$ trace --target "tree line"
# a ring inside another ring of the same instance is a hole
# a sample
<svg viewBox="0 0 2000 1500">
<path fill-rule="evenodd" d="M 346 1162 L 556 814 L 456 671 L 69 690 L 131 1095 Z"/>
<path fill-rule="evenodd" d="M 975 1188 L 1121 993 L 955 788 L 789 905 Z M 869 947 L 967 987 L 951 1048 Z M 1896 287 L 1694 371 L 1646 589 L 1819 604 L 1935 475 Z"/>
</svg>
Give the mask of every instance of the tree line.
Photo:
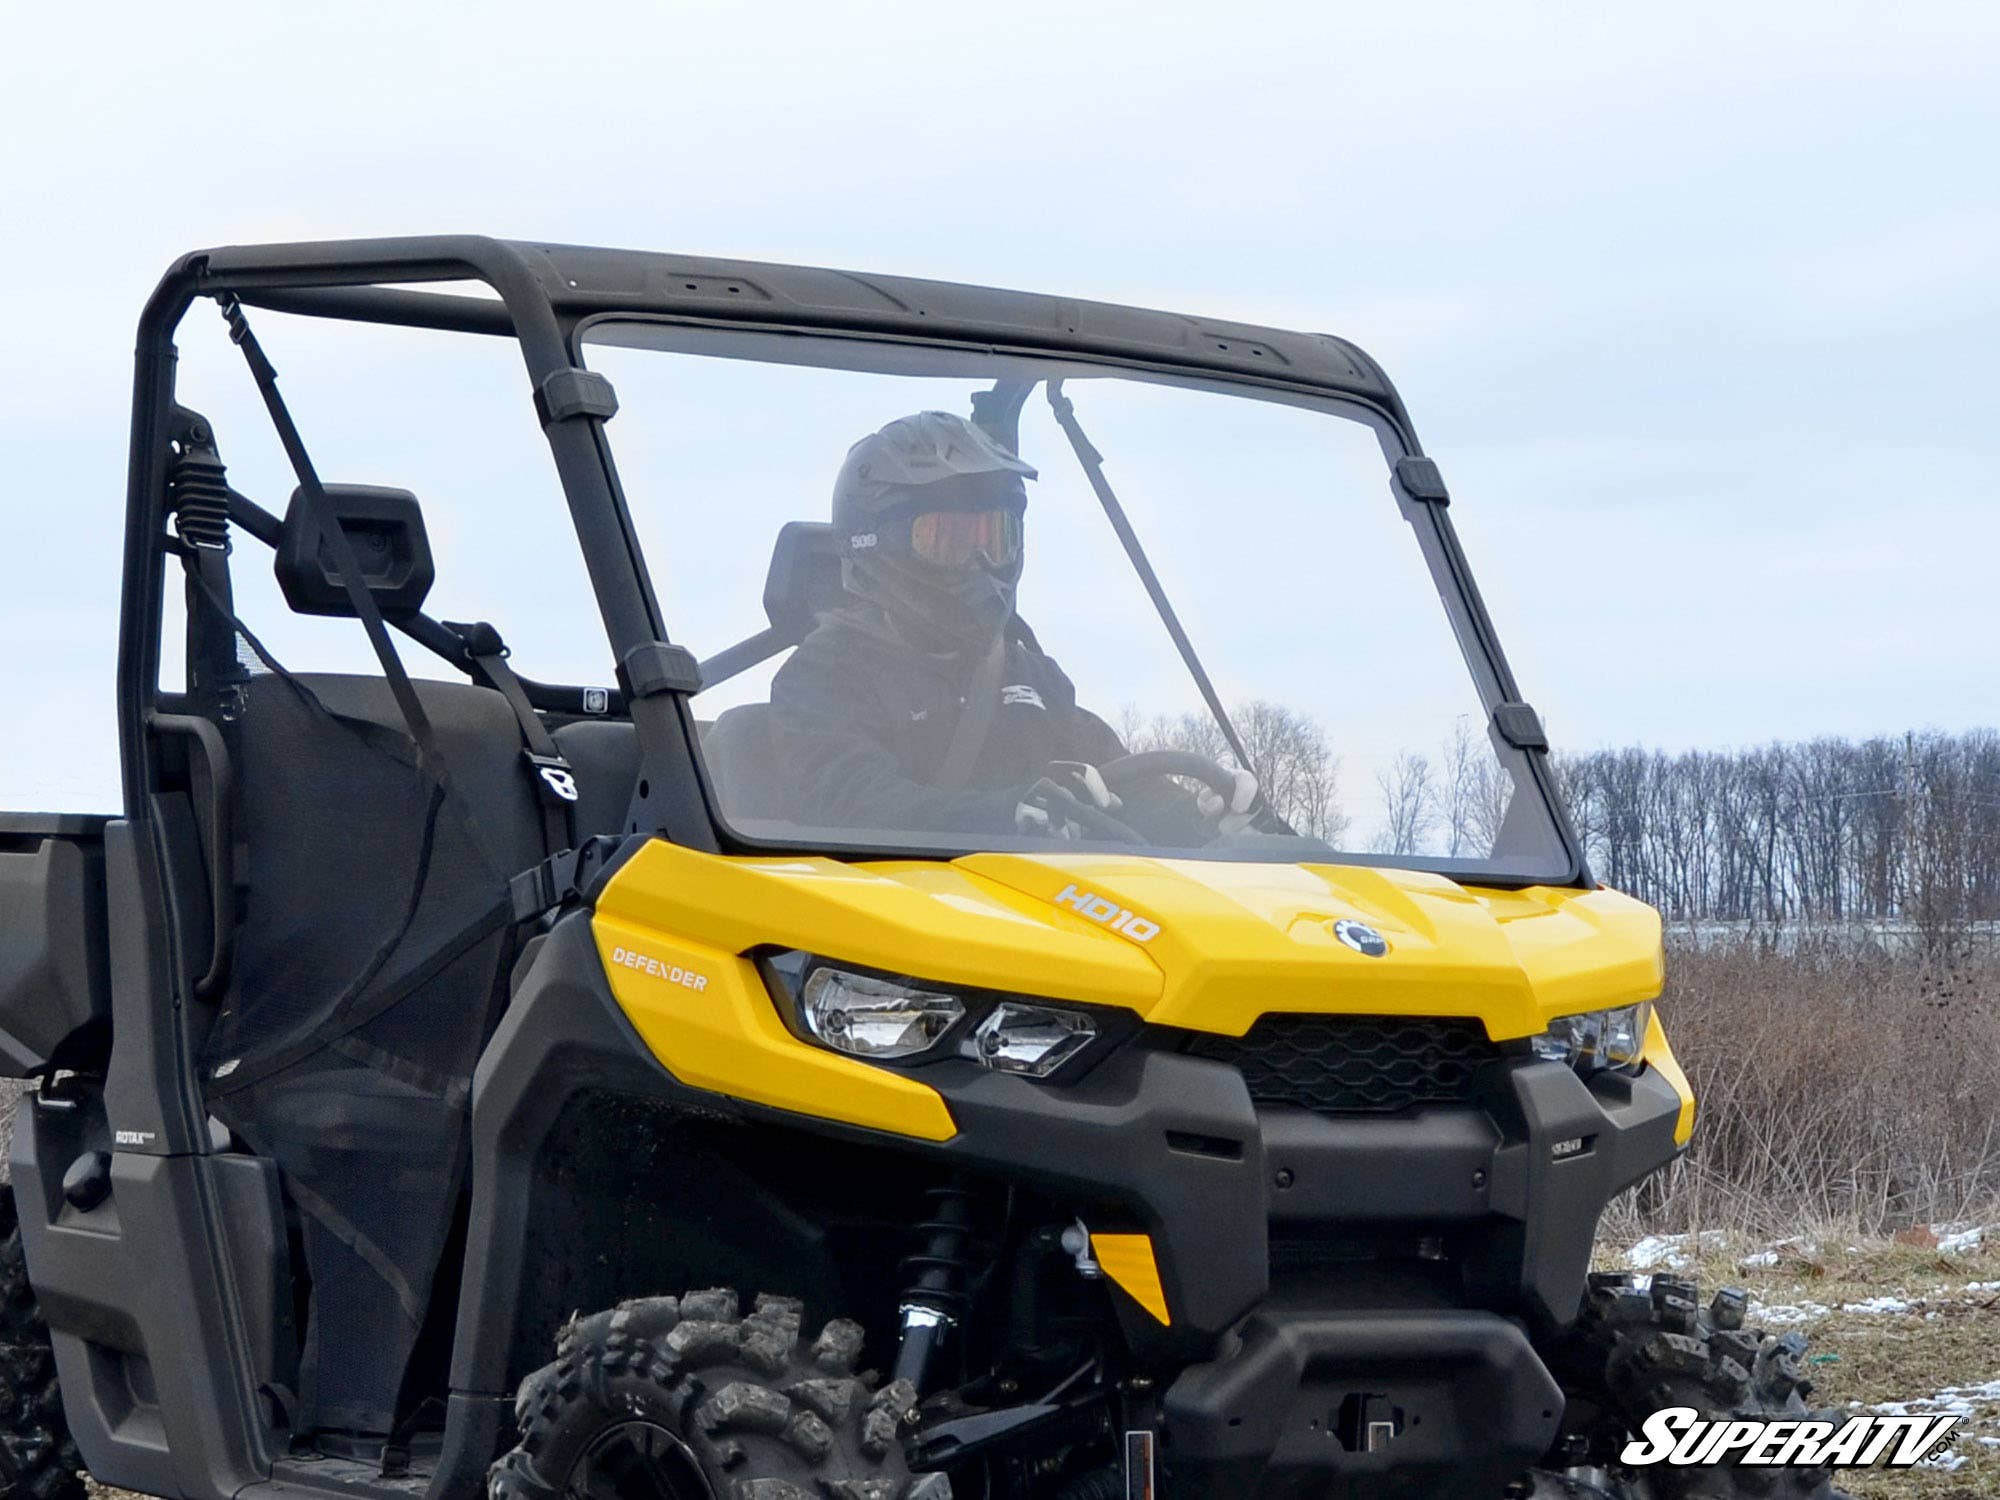
<svg viewBox="0 0 2000 1500">
<path fill-rule="evenodd" d="M 1979 728 L 1956 734 L 1934 731 L 1856 740 L 1827 737 L 1732 751 L 1603 750 L 1554 757 L 1559 784 L 1598 878 L 1657 906 L 1674 919 L 1780 924 L 1901 920 L 1929 934 L 2000 919 L 2000 732 Z"/>
<path fill-rule="evenodd" d="M 2000 920 L 2000 730 L 1978 729 L 1853 739 L 1824 737 L 1745 749 L 1672 752 L 1637 747 L 1554 754 L 1551 759 L 1564 802 L 1598 879 L 1658 906 L 1669 919 L 1779 925 L 1905 921 L 1927 936 Z M 1457 720 L 1436 748 L 1399 754 L 1360 789 L 1344 788 L 1335 740 L 1311 715 L 1261 699 L 1231 712 L 1271 803 L 1299 833 L 1388 853 L 1479 857 L 1492 847 L 1512 785 L 1470 719 Z M 1234 761 L 1211 718 L 1198 713 L 1148 718 L 1128 710 L 1119 728 L 1130 749 L 1185 748 L 1225 762 Z M 1356 791 L 1362 815 L 1352 816 L 1348 796 Z"/>
</svg>

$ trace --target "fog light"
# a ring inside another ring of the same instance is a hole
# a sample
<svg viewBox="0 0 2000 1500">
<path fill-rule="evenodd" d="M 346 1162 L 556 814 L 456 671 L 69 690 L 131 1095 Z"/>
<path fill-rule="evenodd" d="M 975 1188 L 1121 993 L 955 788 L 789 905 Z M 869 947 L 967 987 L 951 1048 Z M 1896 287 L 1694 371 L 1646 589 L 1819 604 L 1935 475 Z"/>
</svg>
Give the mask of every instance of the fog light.
<svg viewBox="0 0 2000 1500">
<path fill-rule="evenodd" d="M 1531 1038 L 1536 1055 L 1545 1060 L 1565 1062 L 1586 1074 L 1608 1067 L 1629 1067 L 1641 1062 L 1652 1007 L 1650 1002 L 1641 1002 L 1635 1005 L 1557 1018 L 1543 1034 Z"/>
<path fill-rule="evenodd" d="M 960 999 L 948 993 L 922 991 L 884 979 L 823 966 L 813 971 L 803 988 L 801 1013 L 808 1030 L 826 1046 L 861 1058 L 900 1058 L 920 1053 L 935 1044 L 965 1013 Z"/>
<path fill-rule="evenodd" d="M 1001 1002 L 977 1027 L 967 1045 L 968 1054 L 993 1070 L 1038 1078 L 1046 1077 L 1086 1048 L 1097 1035 L 1096 1025 L 1086 1014 L 1012 1002 Z"/>
</svg>

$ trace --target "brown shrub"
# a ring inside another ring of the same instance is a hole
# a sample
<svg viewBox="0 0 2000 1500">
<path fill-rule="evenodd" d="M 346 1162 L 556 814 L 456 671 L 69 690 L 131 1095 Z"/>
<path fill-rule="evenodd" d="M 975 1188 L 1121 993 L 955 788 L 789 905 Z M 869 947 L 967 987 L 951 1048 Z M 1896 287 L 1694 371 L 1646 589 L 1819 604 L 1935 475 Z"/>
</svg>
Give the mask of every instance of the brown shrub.
<svg viewBox="0 0 2000 1500">
<path fill-rule="evenodd" d="M 1868 1234 L 1892 1233 L 1913 1224 L 2000 1216 L 2000 956 L 1990 944 L 1896 953 L 1875 942 L 1796 932 L 1779 939 L 1752 936 L 1672 946 L 1661 1018 L 1697 1093 L 1695 1140 L 1685 1157 L 1615 1207 L 1609 1230 L 1719 1228 L 1782 1236 L 1809 1226 L 1843 1225 Z"/>
</svg>

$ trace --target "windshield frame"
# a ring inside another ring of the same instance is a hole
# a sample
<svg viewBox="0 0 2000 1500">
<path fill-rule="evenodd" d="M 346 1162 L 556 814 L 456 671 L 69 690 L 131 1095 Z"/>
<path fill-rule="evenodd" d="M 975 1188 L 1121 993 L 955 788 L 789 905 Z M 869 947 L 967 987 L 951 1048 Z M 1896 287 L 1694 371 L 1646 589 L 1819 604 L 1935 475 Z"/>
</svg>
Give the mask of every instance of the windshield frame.
<svg viewBox="0 0 2000 1500">
<path fill-rule="evenodd" d="M 1251 395 L 1276 391 L 1344 399 L 1387 420 L 1405 460 L 1423 452 L 1396 388 L 1368 354 L 1341 337 L 1043 294 L 874 273 L 647 251 L 539 243 L 459 234 L 207 247 L 178 257 L 165 271 L 139 317 L 135 354 L 115 688 L 125 815 L 143 830 L 169 754 L 150 718 L 156 710 L 166 552 L 158 543 L 165 526 L 175 404 L 176 329 L 197 300 L 226 298 L 308 317 L 494 337 L 513 343 L 526 367 L 525 403 L 549 445 L 618 673 L 610 711 L 629 717 L 639 740 L 641 783 L 627 816 L 627 849 L 654 835 L 701 852 L 761 853 L 721 824 L 703 770 L 686 682 L 693 662 L 668 641 L 643 558 L 639 556 L 606 434 L 616 395 L 580 388 L 576 334 L 594 318 L 654 316 L 689 325 L 977 350 L 1216 380 Z M 1521 700 L 1444 505 L 1426 505 L 1419 537 L 1487 710 Z M 1522 755 L 1571 865 L 1569 877 L 1512 878 L 1492 869 L 1461 877 L 1491 887 L 1594 884 L 1537 733 Z M 536 685 L 536 706 L 567 713 L 577 690 Z M 411 635 L 460 671 L 464 661 L 439 633 Z M 818 851 L 833 858 L 910 857 L 903 849 Z M 414 288 L 482 283 L 492 297 Z M 1362 864 L 1405 864 L 1401 857 L 1357 860 Z M 1409 864 L 1459 874 L 1435 861 Z"/>
<path fill-rule="evenodd" d="M 1208 365 L 1079 351 L 1053 344 L 1041 346 L 730 318 L 720 319 L 621 308 L 600 310 L 569 322 L 566 332 L 573 364 L 585 369 L 593 333 L 610 324 L 641 324 L 705 335 L 746 350 L 705 352 L 623 343 L 660 355 L 830 367 L 814 359 L 762 360 L 747 351 L 760 342 L 799 341 L 791 345 L 848 344 L 977 355 L 1133 377 L 1245 399 L 1274 401 L 1361 423 L 1374 431 L 1383 454 L 1390 495 L 1407 516 L 1490 725 L 1518 723 L 1522 710 L 1540 731 L 1519 690 L 1448 512 L 1448 497 L 1412 493 L 1411 484 L 1427 491 L 1424 473 L 1405 466 L 1412 459 L 1429 466 L 1399 401 L 1384 403 L 1315 382 L 1224 373 Z M 1523 743 L 1517 731 L 1499 736 L 1521 760 L 1568 866 L 1561 874 L 1512 872 L 1487 860 L 1345 851 L 1326 846 L 1287 854 L 1269 847 L 1202 851 L 1203 861 L 1313 863 L 1416 869 L 1472 884 L 1504 888 L 1592 884 L 1584 855 L 1555 785 L 1546 744 Z M 955 859 L 996 850 L 990 843 L 954 844 L 948 836 L 920 846 L 818 838 L 782 839 L 749 835 L 728 822 L 699 746 L 689 748 L 711 823 L 724 850 L 747 855 L 813 855 L 848 861 L 884 859 Z M 615 436 L 607 430 L 600 447 L 608 478 L 623 512 L 627 502 L 613 456 Z M 1130 846 L 1078 842 L 1065 847 L 1075 853 L 1147 854 Z M 1158 857 L 1189 857 L 1163 849 Z"/>
</svg>

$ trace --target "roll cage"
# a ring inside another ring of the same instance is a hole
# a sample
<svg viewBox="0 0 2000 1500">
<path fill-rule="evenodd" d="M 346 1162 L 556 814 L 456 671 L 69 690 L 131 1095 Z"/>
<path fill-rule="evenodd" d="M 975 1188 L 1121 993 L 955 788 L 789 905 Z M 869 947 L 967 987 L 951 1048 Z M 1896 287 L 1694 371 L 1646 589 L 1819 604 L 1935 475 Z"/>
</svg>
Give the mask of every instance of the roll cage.
<svg viewBox="0 0 2000 1500">
<path fill-rule="evenodd" d="M 1264 391 L 1341 399 L 1368 408 L 1401 450 L 1390 454 L 1394 486 L 1416 516 L 1419 541 L 1495 734 L 1525 755 L 1569 858 L 1569 882 L 1588 883 L 1583 853 L 1555 794 L 1539 718 L 1521 697 L 1447 511 L 1450 497 L 1389 380 L 1365 353 L 1343 339 L 1047 296 L 906 278 L 684 256 L 447 236 L 222 248 L 193 253 L 173 264 L 148 303 L 139 326 L 117 685 L 123 789 L 128 816 L 143 823 L 159 768 L 149 730 L 155 704 L 175 393 L 175 330 L 197 298 L 237 299 L 243 306 L 309 316 L 513 338 L 521 349 L 536 416 L 549 443 L 618 671 L 616 707 L 633 721 L 641 769 L 628 827 L 701 850 L 736 850 L 701 766 L 690 699 L 701 684 L 698 662 L 672 641 L 628 512 L 605 429 L 618 406 L 610 383 L 581 363 L 580 333 L 606 315 L 637 315 L 702 326 L 957 347 L 1037 357 L 1078 357 L 1139 372 L 1200 377 Z M 406 635 L 462 668 L 465 644 L 452 632 L 420 615 L 394 622 Z M 528 682 L 536 706 L 575 712 L 582 689 Z M 493 298 L 412 289 L 443 282 L 486 284 Z M 256 513 L 237 518 L 257 532 Z"/>
</svg>

